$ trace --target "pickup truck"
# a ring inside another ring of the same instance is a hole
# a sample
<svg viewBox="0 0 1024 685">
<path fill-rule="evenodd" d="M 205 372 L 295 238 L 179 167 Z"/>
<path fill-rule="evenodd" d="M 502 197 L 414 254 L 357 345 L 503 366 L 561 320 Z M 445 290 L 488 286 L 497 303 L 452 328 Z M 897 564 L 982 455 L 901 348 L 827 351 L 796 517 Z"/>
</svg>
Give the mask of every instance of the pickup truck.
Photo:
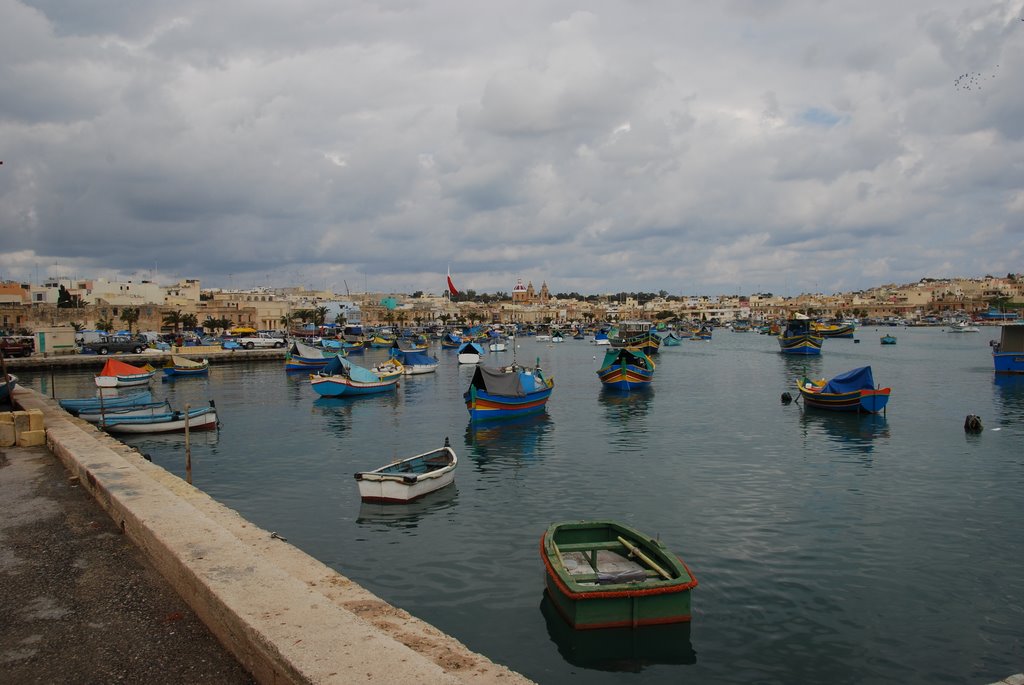
<svg viewBox="0 0 1024 685">
<path fill-rule="evenodd" d="M 287 344 L 287 340 L 283 337 L 274 335 L 267 333 L 259 333 L 253 336 L 244 336 L 232 339 L 231 342 L 234 342 L 237 346 L 245 349 L 268 348 L 284 348 Z"/>
<path fill-rule="evenodd" d="M 102 336 L 99 340 L 83 344 L 82 350 L 104 355 L 112 353 L 131 352 L 138 354 L 147 348 L 147 344 L 140 340 L 126 336 Z"/>
<path fill-rule="evenodd" d="M 31 355 L 34 351 L 34 346 L 30 339 L 14 337 L 2 337 L 0 340 L 0 349 L 5 357 L 26 357 Z"/>
</svg>

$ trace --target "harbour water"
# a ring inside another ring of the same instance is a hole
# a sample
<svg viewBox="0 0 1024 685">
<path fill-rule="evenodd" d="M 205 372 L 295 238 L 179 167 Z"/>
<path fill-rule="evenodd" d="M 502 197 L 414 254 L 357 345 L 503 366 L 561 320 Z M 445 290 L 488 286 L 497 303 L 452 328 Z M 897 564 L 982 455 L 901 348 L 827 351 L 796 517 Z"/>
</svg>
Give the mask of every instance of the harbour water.
<svg viewBox="0 0 1024 685">
<path fill-rule="evenodd" d="M 583 340 L 552 344 L 519 337 L 515 353 L 520 363 L 539 362 L 556 384 L 546 412 L 532 419 L 472 426 L 461 398 L 473 369 L 456 363 L 455 353 L 434 347 L 441 364 L 437 373 L 405 378 L 395 394 L 346 400 L 317 398 L 303 375 L 285 375 L 281 362 L 212 366 L 210 376 L 153 384 L 153 393 L 179 407 L 215 399 L 223 426 L 216 434 L 193 434 L 193 482 L 206 492 L 393 603 L 540 683 L 989 683 L 1021 670 L 1024 657 L 1024 559 L 1024 378 L 994 376 L 988 342 L 999 330 L 957 335 L 938 329 L 867 329 L 854 340 L 826 339 L 822 357 L 786 357 L 773 337 L 717 330 L 713 340 L 661 349 L 653 390 L 633 395 L 604 394 L 594 373 L 605 349 Z M 540 535 L 553 521 L 610 517 L 656 535 L 685 560 L 698 579 L 692 624 L 637 631 L 570 631 L 545 603 Z M 411 505 L 361 505 L 352 473 L 439 446 L 448 436 L 460 459 L 454 486 Z M 894 388 L 886 416 L 835 416 L 779 401 L 798 375 L 826 377 L 871 364 L 876 382 Z M 50 396 L 75 397 L 94 393 L 90 372 L 18 373 L 24 383 Z M 172 436 L 125 439 L 166 469 L 184 477 L 183 439 Z M 978 414 L 985 428 L 979 435 L 964 433 L 964 418 Z M 512 361 L 512 350 L 489 356 L 492 364 Z M 897 345 L 879 345 L 885 331 L 898 335 Z M 383 351 L 368 350 L 363 365 L 384 357 Z"/>
</svg>

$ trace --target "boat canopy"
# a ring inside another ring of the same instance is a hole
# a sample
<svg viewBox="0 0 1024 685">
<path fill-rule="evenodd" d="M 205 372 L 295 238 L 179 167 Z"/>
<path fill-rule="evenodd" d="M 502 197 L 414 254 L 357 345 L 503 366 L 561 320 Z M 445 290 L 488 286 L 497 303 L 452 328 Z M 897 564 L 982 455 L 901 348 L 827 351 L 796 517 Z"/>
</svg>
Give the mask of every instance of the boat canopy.
<svg viewBox="0 0 1024 685">
<path fill-rule="evenodd" d="M 478 365 L 470 384 L 492 395 L 505 396 L 523 397 L 530 393 L 545 389 L 543 382 L 532 373 L 522 370 L 520 366 L 509 372 L 503 369 L 499 369 Z"/>
<path fill-rule="evenodd" d="M 470 341 L 466 341 L 459 349 L 458 354 L 484 354 L 485 352 L 484 348 L 478 343 Z"/>
<path fill-rule="evenodd" d="M 396 358 L 404 365 L 421 366 L 434 365 L 438 365 L 438 360 L 426 354 L 419 352 L 408 352 L 400 351 L 392 355 Z"/>
<path fill-rule="evenodd" d="M 171 359 L 174 366 L 176 367 L 188 369 L 196 369 L 205 367 L 208 363 L 204 362 L 199 362 L 183 357 L 175 355 L 172 355 Z"/>
<path fill-rule="evenodd" d="M 653 361 L 645 354 L 639 350 L 634 350 L 627 348 L 615 348 L 607 351 L 600 368 L 608 367 L 610 365 L 624 362 L 648 369 L 653 368 Z"/>
<path fill-rule="evenodd" d="M 104 366 L 98 375 L 103 376 L 121 376 L 143 374 L 148 373 L 147 369 L 137 367 L 115 359 L 109 358 L 106 362 Z"/>
<path fill-rule="evenodd" d="M 865 389 L 874 389 L 875 386 L 870 365 L 854 369 L 839 375 L 831 379 L 821 390 L 822 393 L 843 394 Z"/>
<path fill-rule="evenodd" d="M 333 357 L 333 353 L 325 353 L 322 349 L 313 347 L 297 341 L 294 341 L 289 351 L 290 355 L 313 359 Z"/>
<path fill-rule="evenodd" d="M 330 375 L 347 374 L 349 369 L 353 366 L 345 357 L 337 356 L 330 360 L 321 373 L 324 375 Z"/>
</svg>

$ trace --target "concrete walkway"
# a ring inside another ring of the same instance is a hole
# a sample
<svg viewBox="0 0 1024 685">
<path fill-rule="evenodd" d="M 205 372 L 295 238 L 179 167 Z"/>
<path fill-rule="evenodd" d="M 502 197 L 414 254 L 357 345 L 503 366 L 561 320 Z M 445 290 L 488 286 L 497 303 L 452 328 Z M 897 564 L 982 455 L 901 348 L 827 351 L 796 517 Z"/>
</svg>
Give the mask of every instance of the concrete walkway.
<svg viewBox="0 0 1024 685">
<path fill-rule="evenodd" d="M 257 681 L 267 683 L 445 683 L 453 685 L 527 684 L 530 680 L 473 652 L 453 638 L 386 602 L 284 541 L 259 528 L 86 422 L 71 417 L 50 400 L 31 390 L 18 387 L 14 398 L 23 409 L 40 409 L 44 414 L 47 446 L 66 466 L 67 476 L 91 494 L 113 522 L 113 530 L 122 532 L 142 553 L 213 634 Z M 151 639 L 149 630 L 124 631 L 119 647 L 131 654 L 133 641 Z M 183 676 L 176 682 L 202 682 L 201 678 Z M 0 551 L 0 563 L 17 554 Z M 110 584 L 120 583 L 118 576 L 111 576 Z M 25 520 L 28 529 L 38 524 Z M 72 635 L 70 650 L 76 649 Z"/>
<path fill-rule="evenodd" d="M 4 513 L 0 520 L 0 681 L 8 683 L 107 682 L 184 683 L 251 683 L 252 679 L 144 557 L 45 447 L 0 449 L 0 496 Z"/>
</svg>

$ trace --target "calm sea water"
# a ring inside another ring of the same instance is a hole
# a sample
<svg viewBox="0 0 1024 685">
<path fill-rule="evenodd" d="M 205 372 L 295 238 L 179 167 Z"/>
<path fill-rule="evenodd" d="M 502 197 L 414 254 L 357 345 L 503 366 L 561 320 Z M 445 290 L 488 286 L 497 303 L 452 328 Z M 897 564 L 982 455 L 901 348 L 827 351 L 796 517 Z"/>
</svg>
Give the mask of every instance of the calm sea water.
<svg viewBox="0 0 1024 685">
<path fill-rule="evenodd" d="M 385 598 L 446 631 L 474 649 L 542 683 L 989 683 L 1024 669 L 1024 378 L 996 378 L 988 344 L 998 330 L 953 335 L 938 329 L 867 329 L 854 340 L 827 340 L 821 358 L 785 357 L 773 337 L 716 330 L 713 340 L 661 349 L 653 391 L 626 396 L 603 393 L 594 371 L 604 350 L 581 340 L 554 345 L 520 337 L 516 354 L 522 364 L 538 360 L 557 385 L 546 413 L 530 420 L 473 427 L 461 399 L 473 369 L 457 365 L 454 352 L 434 349 L 442 364 L 435 374 L 406 378 L 394 395 L 353 399 L 317 399 L 304 376 L 286 375 L 280 362 L 213 366 L 209 378 L 153 384 L 154 393 L 179 405 L 216 400 L 223 424 L 218 434 L 194 436 L 194 482 L 212 496 Z M 687 562 L 698 579 L 692 625 L 633 631 L 573 632 L 548 610 L 538 549 L 540 535 L 553 521 L 607 517 L 622 520 L 661 539 Z M 461 458 L 454 486 L 414 505 L 361 505 L 352 473 L 440 446 L 447 435 Z M 824 414 L 779 401 L 799 374 L 825 378 L 870 363 L 877 382 L 894 388 L 885 418 Z M 34 388 L 61 398 L 94 393 L 89 373 L 19 375 Z M 165 468 L 184 477 L 181 437 L 127 439 Z M 979 414 L 986 429 L 977 436 L 963 432 L 965 416 Z M 884 331 L 899 335 L 895 347 L 878 344 Z M 512 351 L 490 356 L 493 363 L 511 361 Z M 384 356 L 367 351 L 366 363 Z"/>
</svg>

